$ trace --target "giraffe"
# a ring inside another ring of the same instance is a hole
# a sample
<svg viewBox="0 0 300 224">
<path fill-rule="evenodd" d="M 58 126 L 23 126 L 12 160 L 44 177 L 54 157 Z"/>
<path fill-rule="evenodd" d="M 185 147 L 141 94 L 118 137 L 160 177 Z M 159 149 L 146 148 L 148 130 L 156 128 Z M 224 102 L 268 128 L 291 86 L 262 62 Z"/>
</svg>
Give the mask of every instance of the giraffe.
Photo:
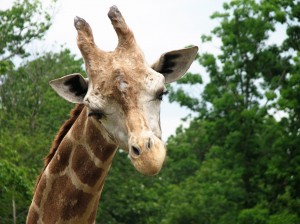
<svg viewBox="0 0 300 224">
<path fill-rule="evenodd" d="M 51 86 L 62 98 L 77 105 L 71 112 L 71 116 L 60 129 L 53 143 L 49 154 L 46 158 L 44 167 L 38 179 L 33 198 L 27 217 L 27 223 L 95 223 L 96 213 L 104 183 L 117 149 L 121 148 L 128 153 L 131 162 L 138 172 L 147 175 L 156 175 L 160 170 L 166 157 L 166 150 L 165 145 L 161 138 L 160 115 L 160 106 L 161 100 L 166 91 L 165 84 L 178 80 L 188 69 L 196 56 L 198 48 L 193 47 L 172 51 L 165 53 L 151 66 L 146 63 L 144 56 L 135 39 L 133 33 L 127 25 L 121 13 L 116 6 L 112 6 L 107 14 L 110 19 L 118 37 L 118 44 L 115 50 L 111 52 L 106 52 L 97 47 L 94 41 L 91 26 L 83 19 L 78 17 L 74 18 L 74 25 L 77 31 L 77 44 L 84 60 L 88 79 L 77 73 L 69 75 L 49 82 Z"/>
</svg>

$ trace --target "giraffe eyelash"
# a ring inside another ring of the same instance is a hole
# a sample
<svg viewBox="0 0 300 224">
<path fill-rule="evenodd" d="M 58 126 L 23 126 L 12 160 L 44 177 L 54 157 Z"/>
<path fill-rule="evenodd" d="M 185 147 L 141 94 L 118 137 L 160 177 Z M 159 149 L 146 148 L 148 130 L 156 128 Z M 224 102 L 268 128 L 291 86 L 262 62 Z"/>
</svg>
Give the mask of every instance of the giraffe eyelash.
<svg viewBox="0 0 300 224">
<path fill-rule="evenodd" d="M 93 110 L 89 111 L 88 116 L 90 117 L 94 117 L 98 120 L 102 119 L 105 115 L 103 112 L 99 111 L 91 111 Z"/>
<path fill-rule="evenodd" d="M 162 101 L 163 100 L 163 96 L 168 94 L 168 90 L 165 90 L 161 92 L 157 97 L 158 100 Z"/>
</svg>

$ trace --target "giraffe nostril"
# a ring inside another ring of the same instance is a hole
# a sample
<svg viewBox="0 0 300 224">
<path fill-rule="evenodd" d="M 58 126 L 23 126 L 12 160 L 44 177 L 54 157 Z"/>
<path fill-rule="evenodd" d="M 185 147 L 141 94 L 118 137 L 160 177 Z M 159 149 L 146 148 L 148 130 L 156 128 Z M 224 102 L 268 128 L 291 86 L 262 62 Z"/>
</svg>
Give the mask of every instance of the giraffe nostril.
<svg viewBox="0 0 300 224">
<path fill-rule="evenodd" d="M 140 156 L 141 152 L 140 149 L 134 146 L 131 147 L 132 151 L 131 149 L 133 155 L 136 157 Z"/>
<path fill-rule="evenodd" d="M 147 149 L 151 149 L 152 145 L 151 138 L 149 138 L 147 144 Z"/>
</svg>

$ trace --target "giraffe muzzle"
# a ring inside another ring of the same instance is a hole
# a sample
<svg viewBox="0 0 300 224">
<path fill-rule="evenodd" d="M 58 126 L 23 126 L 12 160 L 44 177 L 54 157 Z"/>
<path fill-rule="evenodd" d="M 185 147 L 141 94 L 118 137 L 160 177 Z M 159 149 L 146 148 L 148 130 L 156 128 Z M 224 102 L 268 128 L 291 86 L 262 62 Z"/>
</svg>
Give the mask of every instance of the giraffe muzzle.
<svg viewBox="0 0 300 224">
<path fill-rule="evenodd" d="M 150 176 L 158 174 L 162 167 L 165 160 L 166 154 L 166 150 L 164 142 L 159 139 L 155 135 L 151 134 L 152 135 L 147 137 L 143 136 L 138 137 L 138 136 L 131 135 L 129 139 L 129 153 L 131 161 L 135 168 L 141 173 L 145 175 L 150 175 Z"/>
</svg>

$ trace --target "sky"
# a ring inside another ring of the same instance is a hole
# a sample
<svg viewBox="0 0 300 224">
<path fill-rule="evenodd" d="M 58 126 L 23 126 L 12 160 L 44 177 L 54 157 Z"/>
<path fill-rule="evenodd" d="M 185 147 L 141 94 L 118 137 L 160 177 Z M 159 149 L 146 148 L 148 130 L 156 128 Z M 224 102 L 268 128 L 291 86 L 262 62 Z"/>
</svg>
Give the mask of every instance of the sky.
<svg viewBox="0 0 300 224">
<path fill-rule="evenodd" d="M 30 47 L 32 51 L 43 52 L 59 50 L 61 45 L 63 45 L 68 48 L 75 54 L 81 57 L 80 52 L 77 47 L 76 40 L 77 33 L 73 25 L 73 20 L 75 16 L 83 17 L 89 24 L 92 28 L 96 44 L 102 49 L 108 51 L 114 50 L 117 44 L 117 37 L 109 19 L 107 16 L 110 6 L 115 5 L 119 8 L 128 25 L 133 31 L 137 41 L 144 53 L 148 63 L 151 64 L 157 60 L 161 54 L 165 52 L 182 48 L 189 45 L 198 45 L 200 53 L 208 52 L 213 53 L 218 52 L 220 44 L 216 42 L 206 44 L 202 44 L 200 40 L 201 35 L 205 34 L 209 34 L 212 29 L 218 25 L 218 21 L 210 19 L 210 15 L 217 11 L 222 11 L 223 0 L 125 0 L 58 0 L 54 16 L 53 24 L 42 42 L 35 43 Z M 176 128 L 182 123 L 180 119 L 191 113 L 187 109 L 179 107 L 178 103 L 169 103 L 166 96 L 161 106 L 161 122 L 164 141 L 171 135 L 175 133 Z M 197 62 L 194 62 L 189 71 L 196 73 L 200 73 L 204 76 L 203 79 L 207 79 L 204 72 Z M 9 0 L 2 0 L 0 9 L 6 9 L 11 6 L 13 1 Z M 43 0 L 45 7 L 49 1 Z M 194 94 L 201 94 L 197 90 Z"/>
</svg>

